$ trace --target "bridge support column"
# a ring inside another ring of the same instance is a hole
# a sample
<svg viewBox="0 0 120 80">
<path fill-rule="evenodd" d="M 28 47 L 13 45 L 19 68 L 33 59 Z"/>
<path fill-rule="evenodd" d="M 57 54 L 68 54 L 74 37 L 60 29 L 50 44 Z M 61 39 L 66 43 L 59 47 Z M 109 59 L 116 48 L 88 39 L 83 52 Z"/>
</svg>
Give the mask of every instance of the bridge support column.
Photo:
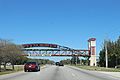
<svg viewBox="0 0 120 80">
<path fill-rule="evenodd" d="M 96 59 L 96 39 L 94 38 L 90 38 L 88 41 L 89 45 L 88 43 L 88 47 L 90 51 L 90 59 L 89 57 L 90 62 L 90 66 L 97 66 Z"/>
</svg>

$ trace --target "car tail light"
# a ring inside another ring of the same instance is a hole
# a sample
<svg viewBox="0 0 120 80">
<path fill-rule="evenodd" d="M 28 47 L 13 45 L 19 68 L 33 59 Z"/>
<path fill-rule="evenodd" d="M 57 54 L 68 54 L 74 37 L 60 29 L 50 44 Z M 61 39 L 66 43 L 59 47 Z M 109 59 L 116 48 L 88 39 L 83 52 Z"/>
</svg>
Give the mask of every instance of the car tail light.
<svg viewBox="0 0 120 80">
<path fill-rule="evenodd" d="M 36 65 L 34 64 L 29 64 L 28 67 L 31 68 L 35 68 Z"/>
</svg>

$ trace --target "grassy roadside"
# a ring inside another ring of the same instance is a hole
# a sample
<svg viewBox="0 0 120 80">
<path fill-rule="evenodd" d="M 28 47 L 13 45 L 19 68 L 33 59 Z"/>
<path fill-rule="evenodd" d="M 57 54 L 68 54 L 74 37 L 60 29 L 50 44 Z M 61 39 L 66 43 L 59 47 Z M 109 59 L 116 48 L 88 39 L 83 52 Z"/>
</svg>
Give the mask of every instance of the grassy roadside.
<svg viewBox="0 0 120 80">
<path fill-rule="evenodd" d="M 15 66 L 15 70 L 13 71 L 11 66 L 7 66 L 7 70 L 5 71 L 0 72 L 0 75 L 8 74 L 13 73 L 20 71 L 23 71 L 23 65 L 17 65 L 19 66 Z M 45 65 L 40 65 L 41 67 Z"/>
<path fill-rule="evenodd" d="M 75 66 L 76 65 L 72 65 L 70 66 L 74 66 L 82 69 L 94 71 L 99 71 L 112 72 L 120 72 L 120 69 L 110 68 L 101 67 L 91 66 L 83 66 L 79 65 Z"/>
<path fill-rule="evenodd" d="M 5 67 L 8 69 L 6 71 L 2 71 L 1 70 L 0 75 L 8 74 L 20 71 L 24 70 L 23 69 L 23 65 L 18 65 L 20 66 L 15 66 L 15 70 L 12 70 L 12 67 L 10 66 Z"/>
<path fill-rule="evenodd" d="M 8 74 L 13 73 L 20 71 L 23 71 L 23 65 L 17 65 L 16 67 L 15 65 L 15 70 L 13 71 L 11 66 L 7 66 L 7 70 L 5 71 L 0 72 L 0 75 Z M 41 67 L 45 65 L 40 65 Z M 44 68 L 45 68 L 45 67 L 44 66 Z M 42 67 L 42 69 L 43 69 L 43 68 Z"/>
</svg>

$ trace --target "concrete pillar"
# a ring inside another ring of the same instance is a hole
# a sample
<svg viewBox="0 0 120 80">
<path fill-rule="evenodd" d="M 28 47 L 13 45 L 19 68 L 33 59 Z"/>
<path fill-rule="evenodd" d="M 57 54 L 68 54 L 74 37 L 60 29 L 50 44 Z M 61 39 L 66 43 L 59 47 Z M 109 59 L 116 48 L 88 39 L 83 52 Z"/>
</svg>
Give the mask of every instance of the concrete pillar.
<svg viewBox="0 0 120 80">
<path fill-rule="evenodd" d="M 90 56 L 90 60 L 89 58 L 90 62 L 90 66 L 97 66 L 96 59 L 96 38 L 90 38 L 88 41 L 88 49 L 89 49 L 91 53 Z"/>
</svg>

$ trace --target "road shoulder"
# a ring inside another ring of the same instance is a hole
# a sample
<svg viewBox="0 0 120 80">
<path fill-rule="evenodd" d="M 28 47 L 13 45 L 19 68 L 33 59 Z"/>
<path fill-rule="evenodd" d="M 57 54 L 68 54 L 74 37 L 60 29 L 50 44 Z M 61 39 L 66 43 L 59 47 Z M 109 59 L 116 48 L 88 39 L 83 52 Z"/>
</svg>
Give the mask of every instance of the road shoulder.
<svg viewBox="0 0 120 80">
<path fill-rule="evenodd" d="M 68 66 L 67 64 L 67 67 L 70 67 L 75 69 L 80 70 L 87 72 L 93 72 L 97 73 L 95 72 L 103 74 L 108 75 L 115 78 L 120 78 L 120 72 L 111 72 L 99 71 L 92 71 L 83 69 L 73 66 Z"/>
</svg>

